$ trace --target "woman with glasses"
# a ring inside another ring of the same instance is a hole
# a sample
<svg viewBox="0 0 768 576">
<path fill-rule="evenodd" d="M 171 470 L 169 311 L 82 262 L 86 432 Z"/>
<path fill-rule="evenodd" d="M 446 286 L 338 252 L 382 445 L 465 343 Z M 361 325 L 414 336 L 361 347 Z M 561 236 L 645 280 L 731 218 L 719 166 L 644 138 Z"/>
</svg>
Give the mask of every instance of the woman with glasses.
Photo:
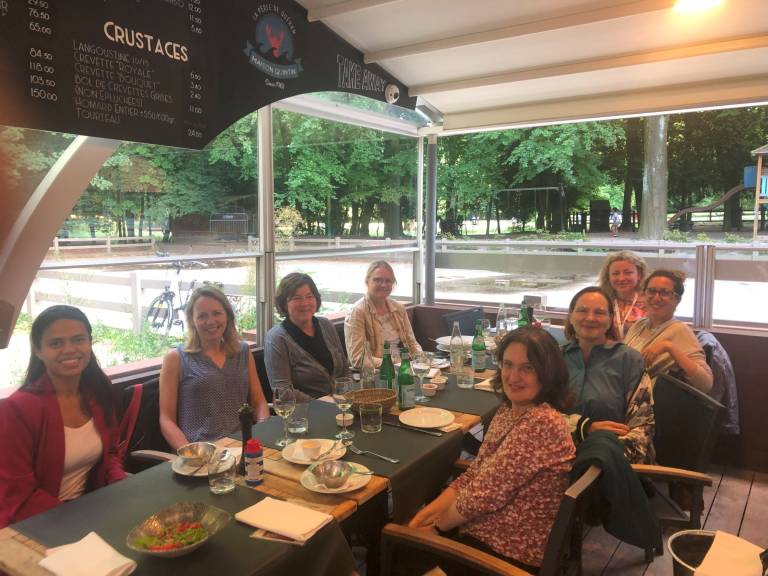
<svg viewBox="0 0 768 576">
<path fill-rule="evenodd" d="M 641 288 L 646 270 L 646 263 L 642 258 L 630 251 L 618 251 L 608 255 L 599 274 L 598 285 L 612 298 L 613 322 L 616 329 L 615 335 L 619 341 L 623 340 L 631 326 L 638 320 L 646 315 L 645 308 L 645 301 Z"/>
<path fill-rule="evenodd" d="M 185 307 L 187 334 L 186 342 L 166 354 L 161 367 L 159 393 L 161 432 L 170 446 L 176 450 L 188 442 L 217 440 L 239 430 L 238 410 L 246 401 L 252 406 L 259 421 L 268 418 L 269 413 L 249 345 L 238 338 L 233 310 L 226 296 L 217 287 L 206 285 L 195 289 Z"/>
<path fill-rule="evenodd" d="M 568 404 L 567 370 L 555 339 L 545 331 L 534 327 L 524 327 L 511 332 L 503 338 L 497 350 L 499 369 L 492 381 L 493 389 L 500 397 L 501 403 L 487 430 L 477 457 L 465 473 L 460 476 L 433 501 L 419 511 L 409 523 L 411 527 L 428 531 L 448 532 L 448 536 L 505 560 L 532 573 L 541 565 L 547 540 L 566 487 L 575 451 L 568 429 L 560 412 Z"/>
<path fill-rule="evenodd" d="M 297 392 L 297 401 L 321 397 L 332 393 L 334 379 L 347 371 L 347 362 L 336 329 L 327 318 L 314 316 L 321 305 L 321 296 L 312 278 L 304 273 L 290 273 L 281 280 L 276 291 L 276 308 L 284 320 L 270 329 L 266 336 L 264 354 L 267 373 L 273 390 L 281 386 L 292 386 Z"/>
<path fill-rule="evenodd" d="M 416 340 L 404 306 L 389 297 L 396 281 L 393 269 L 386 261 L 380 260 L 372 263 L 368 268 L 365 279 L 367 294 L 356 303 L 346 319 L 344 327 L 347 352 L 352 366 L 361 367 L 365 341 L 369 343 L 374 365 L 379 368 L 383 359 L 384 341 L 390 342 L 391 346 L 395 345 L 406 347 L 411 354 L 422 351 Z"/>
<path fill-rule="evenodd" d="M 569 386 L 576 400 L 568 419 L 578 439 L 583 440 L 589 433 L 602 429 L 615 433 L 623 444 L 627 458 L 632 462 L 642 463 L 652 458 L 653 414 L 649 384 L 646 377 L 645 387 L 641 386 L 644 373 L 643 358 L 637 351 L 616 340 L 611 299 L 601 287 L 591 286 L 581 290 L 571 300 L 564 330 L 565 335 L 570 342 L 562 348 L 569 375 Z"/>
<path fill-rule="evenodd" d="M 685 276 L 683 272 L 668 270 L 657 270 L 648 276 L 643 285 L 646 307 L 647 317 L 640 320 L 630 329 L 625 339 L 625 343 L 642 354 L 646 367 L 652 379 L 664 372 L 681 377 L 690 384 L 704 392 L 708 392 L 712 387 L 713 378 L 711 370 L 706 362 L 705 354 L 692 330 L 685 323 L 672 318 L 684 292 Z"/>
</svg>

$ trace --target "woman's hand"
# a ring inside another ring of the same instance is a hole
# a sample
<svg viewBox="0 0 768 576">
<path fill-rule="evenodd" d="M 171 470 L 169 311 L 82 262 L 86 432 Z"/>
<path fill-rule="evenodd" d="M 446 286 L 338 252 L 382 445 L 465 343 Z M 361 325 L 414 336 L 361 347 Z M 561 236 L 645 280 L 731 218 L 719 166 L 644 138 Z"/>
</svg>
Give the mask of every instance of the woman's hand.
<svg viewBox="0 0 768 576">
<path fill-rule="evenodd" d="M 654 342 L 646 347 L 642 352 L 646 367 L 649 369 L 661 354 L 670 352 L 669 351 L 670 340 L 660 340 Z"/>
<path fill-rule="evenodd" d="M 441 517 L 447 512 L 455 502 L 456 492 L 453 488 L 448 487 L 434 500 L 429 504 L 420 510 L 411 520 L 408 525 L 409 527 L 421 530 L 426 530 L 436 532 L 436 526 Z"/>
<path fill-rule="evenodd" d="M 619 436 L 623 436 L 629 433 L 630 429 L 626 424 L 610 421 L 599 421 L 595 422 L 592 422 L 589 428 L 589 434 L 599 430 L 605 430 L 613 433 Z"/>
</svg>

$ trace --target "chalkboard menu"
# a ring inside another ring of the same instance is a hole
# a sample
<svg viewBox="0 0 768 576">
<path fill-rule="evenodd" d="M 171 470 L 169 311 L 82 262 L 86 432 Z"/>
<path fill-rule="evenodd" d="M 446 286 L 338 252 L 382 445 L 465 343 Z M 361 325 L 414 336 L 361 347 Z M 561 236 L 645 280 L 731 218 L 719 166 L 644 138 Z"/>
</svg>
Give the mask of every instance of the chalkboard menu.
<svg viewBox="0 0 768 576">
<path fill-rule="evenodd" d="M 305 9 L 291 0 L 254 1 L 184 0 L 0 0 L 0 124 L 199 149 L 239 118 L 262 106 L 298 94 L 322 91 L 351 92 L 413 109 L 416 99 L 407 97 L 407 88 L 378 66 L 364 64 L 361 54 L 320 22 L 308 23 Z"/>
</svg>

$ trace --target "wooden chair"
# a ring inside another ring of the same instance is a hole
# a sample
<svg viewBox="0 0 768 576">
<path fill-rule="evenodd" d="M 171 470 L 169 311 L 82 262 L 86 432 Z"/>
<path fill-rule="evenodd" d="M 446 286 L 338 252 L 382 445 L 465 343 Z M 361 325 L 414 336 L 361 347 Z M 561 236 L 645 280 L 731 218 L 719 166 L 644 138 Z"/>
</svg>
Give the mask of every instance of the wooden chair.
<svg viewBox="0 0 768 576">
<path fill-rule="evenodd" d="M 674 526 L 692 529 L 700 528 L 703 509 L 703 487 L 712 485 L 712 479 L 706 474 L 717 433 L 718 415 L 723 406 L 704 393 L 669 375 L 659 375 L 654 386 L 654 406 L 656 430 L 654 440 L 658 465 L 632 465 L 639 476 L 651 479 L 657 487 L 656 494 L 650 499 L 661 526 Z M 662 481 L 685 486 L 692 492 L 689 513 L 663 492 Z"/>
<path fill-rule="evenodd" d="M 601 473 L 600 467 L 592 466 L 567 489 L 562 500 L 551 532 L 548 539 L 543 563 L 539 572 L 540 576 L 569 575 L 579 575 L 581 571 L 581 546 L 583 531 L 583 518 L 590 494 L 594 488 Z M 391 576 L 393 567 L 392 562 L 394 548 L 407 548 L 427 551 L 438 559 L 441 558 L 464 568 L 463 574 L 468 570 L 488 574 L 518 576 L 527 575 L 527 572 L 494 556 L 445 537 L 395 524 L 389 523 L 382 530 L 381 576 Z"/>
</svg>

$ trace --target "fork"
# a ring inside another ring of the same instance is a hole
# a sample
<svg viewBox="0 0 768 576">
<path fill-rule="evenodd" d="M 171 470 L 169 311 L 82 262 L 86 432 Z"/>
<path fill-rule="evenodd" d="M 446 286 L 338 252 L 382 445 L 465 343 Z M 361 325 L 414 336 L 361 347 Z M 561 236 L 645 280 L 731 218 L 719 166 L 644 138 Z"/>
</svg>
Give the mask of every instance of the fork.
<svg viewBox="0 0 768 576">
<path fill-rule="evenodd" d="M 354 453 L 358 455 L 367 454 L 371 455 L 392 463 L 396 464 L 400 462 L 400 459 L 388 457 L 368 450 L 362 450 L 350 443 L 347 447 Z"/>
</svg>

